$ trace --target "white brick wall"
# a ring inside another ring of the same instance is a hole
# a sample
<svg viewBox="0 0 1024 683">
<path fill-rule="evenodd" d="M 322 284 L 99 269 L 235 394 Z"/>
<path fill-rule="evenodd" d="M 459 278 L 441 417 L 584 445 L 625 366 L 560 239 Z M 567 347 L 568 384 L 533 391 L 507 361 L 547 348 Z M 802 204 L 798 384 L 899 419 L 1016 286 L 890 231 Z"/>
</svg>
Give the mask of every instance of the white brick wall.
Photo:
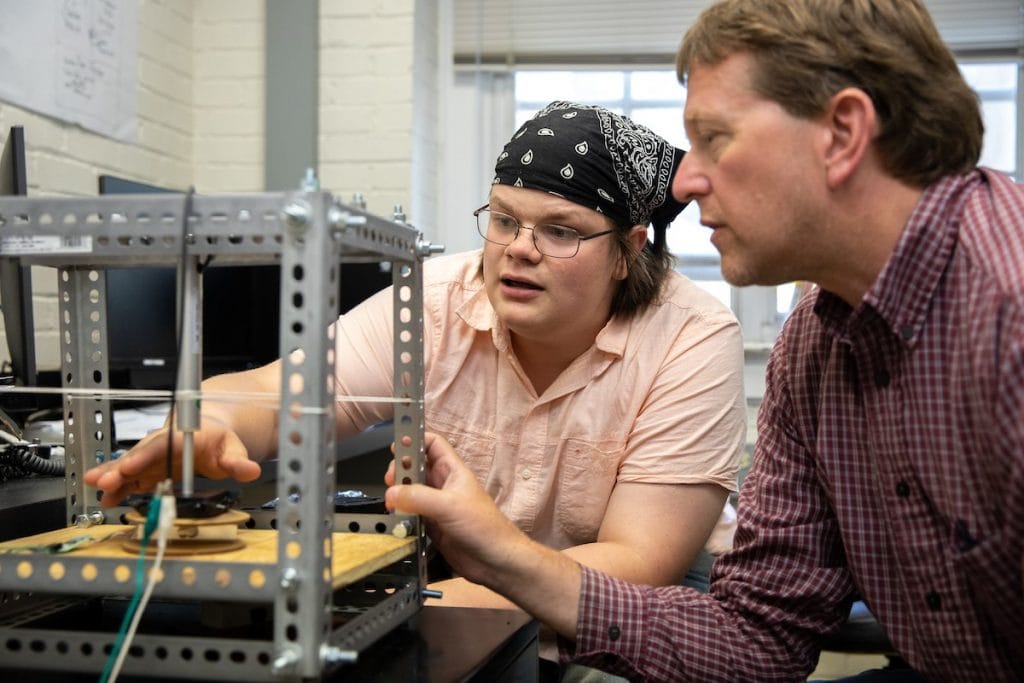
<svg viewBox="0 0 1024 683">
<path fill-rule="evenodd" d="M 193 184 L 199 193 L 254 192 L 264 189 L 265 7 L 264 0 L 138 0 L 138 142 L 127 145 L 0 101 L 0 139 L 15 123 L 26 127 L 30 195 L 91 195 L 97 192 L 97 175 L 107 173 L 182 190 Z M 365 194 L 370 210 L 389 215 L 394 205 L 402 204 L 411 221 L 428 231 L 436 210 L 437 102 L 438 5 L 447 6 L 448 0 L 320 0 L 320 115 L 318 148 L 321 184 L 346 200 L 356 191 Z M 35 268 L 33 278 L 38 368 L 58 369 L 56 283 L 53 269 Z M 7 359 L 6 342 L 0 335 L 0 360 Z"/>
<path fill-rule="evenodd" d="M 197 191 L 206 194 L 229 192 L 253 192 L 262 190 L 264 181 L 265 51 L 265 3 L 258 0 L 194 0 L 194 137 L 192 143 L 194 163 L 194 183 Z"/>
<path fill-rule="evenodd" d="M 414 0 L 320 0 L 320 113 L 318 149 L 321 185 L 347 200 L 355 192 L 364 193 L 368 210 L 388 215 L 396 204 L 402 205 L 413 220 L 410 209 L 412 131 L 414 116 L 413 80 L 414 70 Z"/>
<path fill-rule="evenodd" d="M 193 65 L 193 4 L 168 0 L 138 0 L 138 140 L 136 144 L 123 143 L 0 101 L 0 137 L 5 137 L 11 125 L 24 126 L 28 152 L 27 167 L 30 196 L 71 196 L 94 195 L 97 191 L 97 176 L 104 173 L 119 175 L 159 185 L 184 188 L 191 180 L 193 169 Z M 37 366 L 41 369 L 59 369 L 55 270 L 36 266 L 33 270 L 33 298 L 37 339 Z M 0 358 L 7 359 L 6 338 L 1 338 Z"/>
</svg>

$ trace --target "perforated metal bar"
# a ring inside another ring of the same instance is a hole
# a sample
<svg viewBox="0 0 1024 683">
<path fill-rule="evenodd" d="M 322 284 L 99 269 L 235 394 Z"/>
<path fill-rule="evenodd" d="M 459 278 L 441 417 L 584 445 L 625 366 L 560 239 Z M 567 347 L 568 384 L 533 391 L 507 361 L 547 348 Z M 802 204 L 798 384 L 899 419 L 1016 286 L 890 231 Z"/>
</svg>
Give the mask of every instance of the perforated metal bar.
<svg viewBox="0 0 1024 683">
<path fill-rule="evenodd" d="M 103 272 L 90 268 L 68 268 L 58 270 L 58 289 L 60 328 L 61 375 L 63 388 L 109 389 L 106 320 L 106 287 Z M 111 451 L 110 427 L 112 421 L 109 400 L 69 396 L 64 399 L 66 519 L 69 526 L 78 517 L 98 508 L 96 491 L 85 486 L 83 475 L 85 470 L 109 459 Z"/>
</svg>

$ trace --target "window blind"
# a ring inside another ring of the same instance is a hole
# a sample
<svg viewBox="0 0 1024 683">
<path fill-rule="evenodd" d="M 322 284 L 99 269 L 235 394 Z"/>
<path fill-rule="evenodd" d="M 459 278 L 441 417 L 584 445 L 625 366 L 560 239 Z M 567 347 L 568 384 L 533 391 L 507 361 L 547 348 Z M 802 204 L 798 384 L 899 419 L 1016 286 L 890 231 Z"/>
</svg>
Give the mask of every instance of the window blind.
<svg viewBox="0 0 1024 683">
<path fill-rule="evenodd" d="M 538 64 L 635 63 L 671 63 L 680 39 L 685 29 L 711 0 L 505 0 L 453 0 L 453 40 L 456 63 L 465 64 L 479 63 L 518 65 Z M 1018 56 L 1024 48 L 1024 11 L 1020 0 L 924 0 L 944 39 L 958 55 Z"/>
</svg>

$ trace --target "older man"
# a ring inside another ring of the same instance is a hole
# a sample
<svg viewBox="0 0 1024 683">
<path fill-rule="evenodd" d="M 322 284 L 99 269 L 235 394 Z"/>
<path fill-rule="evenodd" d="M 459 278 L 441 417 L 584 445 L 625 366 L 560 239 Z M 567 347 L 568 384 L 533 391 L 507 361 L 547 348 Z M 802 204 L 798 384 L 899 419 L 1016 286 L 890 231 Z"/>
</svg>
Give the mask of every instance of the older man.
<svg viewBox="0 0 1024 683">
<path fill-rule="evenodd" d="M 389 489 L 388 503 L 433 517 L 442 551 L 465 575 L 503 593 L 550 624 L 566 639 L 564 655 L 636 680 L 797 680 L 812 671 L 822 636 L 837 630 L 856 594 L 865 599 L 901 655 L 927 680 L 1021 680 L 1024 658 L 1024 190 L 1004 175 L 977 166 L 983 131 L 978 103 L 919 0 L 722 0 L 706 10 L 684 38 L 677 63 L 688 89 L 684 120 L 692 146 L 675 178 L 676 198 L 696 200 L 731 283 L 773 285 L 796 279 L 817 282 L 818 292 L 799 303 L 772 352 L 753 468 L 744 483 L 735 549 L 717 562 L 709 596 L 683 588 L 649 588 L 615 580 L 533 544 L 497 516 L 440 438 L 430 441 L 431 484 Z"/>
</svg>

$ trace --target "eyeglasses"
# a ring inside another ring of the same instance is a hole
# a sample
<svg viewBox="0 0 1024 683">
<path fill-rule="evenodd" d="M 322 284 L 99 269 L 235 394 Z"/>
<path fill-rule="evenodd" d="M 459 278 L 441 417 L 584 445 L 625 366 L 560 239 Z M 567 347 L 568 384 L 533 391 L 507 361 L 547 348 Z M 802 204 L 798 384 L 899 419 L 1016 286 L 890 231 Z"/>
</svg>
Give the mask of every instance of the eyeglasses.
<svg viewBox="0 0 1024 683">
<path fill-rule="evenodd" d="M 531 228 L 524 226 L 514 217 L 504 213 L 490 210 L 488 204 L 472 212 L 476 219 L 478 232 L 487 241 L 501 245 L 509 245 L 516 239 L 523 228 L 531 230 L 534 245 L 541 254 L 555 258 L 572 258 L 578 253 L 581 242 L 613 233 L 613 228 L 587 236 L 581 236 L 576 229 L 552 224 L 543 224 L 535 225 Z"/>
</svg>

